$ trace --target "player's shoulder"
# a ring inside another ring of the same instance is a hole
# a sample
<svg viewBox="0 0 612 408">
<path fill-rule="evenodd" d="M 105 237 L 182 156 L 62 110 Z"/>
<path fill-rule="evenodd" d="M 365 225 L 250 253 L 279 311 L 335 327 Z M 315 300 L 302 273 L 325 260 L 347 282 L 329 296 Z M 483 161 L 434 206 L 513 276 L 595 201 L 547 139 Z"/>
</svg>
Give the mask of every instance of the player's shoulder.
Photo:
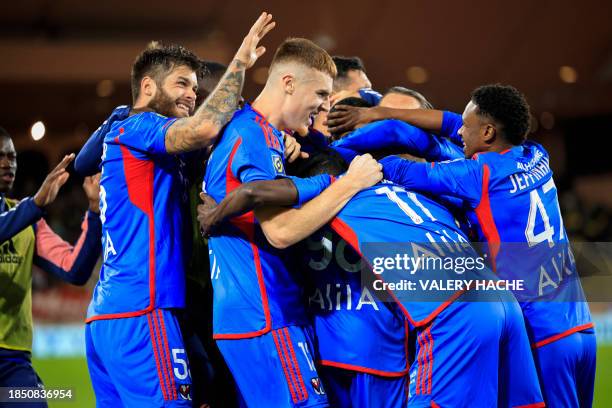
<svg viewBox="0 0 612 408">
<path fill-rule="evenodd" d="M 164 116 L 164 115 L 154 112 L 143 112 L 135 114 L 129 117 L 123 122 L 124 126 L 132 128 L 146 127 L 151 126 L 162 126 L 172 121 L 176 120 L 176 118 Z"/>
<path fill-rule="evenodd" d="M 112 140 L 123 134 L 146 131 L 151 128 L 160 128 L 165 126 L 167 127 L 176 120 L 176 118 L 172 118 L 153 112 L 144 112 L 132 115 L 124 119 L 113 122 L 109 131 L 105 136 L 105 141 Z"/>
<path fill-rule="evenodd" d="M 501 165 L 514 163 L 518 161 L 537 161 L 548 157 L 548 153 L 542 145 L 532 141 L 526 141 L 521 144 L 505 150 L 501 152 L 485 152 L 476 154 L 471 158 L 474 160 L 486 164 L 496 164 Z"/>
<path fill-rule="evenodd" d="M 283 136 L 281 132 L 275 128 L 260 114 L 251 108 L 246 107 L 241 111 L 236 113 L 236 120 L 232 127 L 228 129 L 231 134 L 229 138 L 233 140 L 239 138 L 242 140 L 243 149 L 258 151 L 264 151 L 261 149 L 270 149 L 278 153 L 282 153 L 282 142 L 279 141 Z"/>
<path fill-rule="evenodd" d="M 515 152 L 508 151 L 499 153 L 497 152 L 485 152 L 477 153 L 472 156 L 472 160 L 465 160 L 470 162 L 472 168 L 483 174 L 488 173 L 490 179 L 505 179 L 506 176 L 515 172 L 516 170 L 516 159 L 513 157 Z"/>
<path fill-rule="evenodd" d="M 490 164 L 501 163 L 505 161 L 513 156 L 512 149 L 510 149 L 500 152 L 496 152 L 492 151 L 488 152 L 480 152 L 476 153 L 472 156 L 470 161 L 476 163 L 483 165 L 486 164 Z"/>
<path fill-rule="evenodd" d="M 546 149 L 540 144 L 536 142 L 529 140 L 527 140 L 521 145 L 525 153 L 535 156 L 543 156 L 548 157 L 548 153 Z"/>
<path fill-rule="evenodd" d="M 250 106 L 246 105 L 246 106 L 237 111 L 234 115 L 228 126 L 228 130 L 236 131 L 243 134 L 245 136 L 253 134 L 263 134 L 267 123 L 265 119 L 254 111 Z"/>
<path fill-rule="evenodd" d="M 220 137 L 217 143 L 217 147 L 223 149 L 223 148 L 232 149 L 240 139 L 240 146 L 246 144 L 245 142 L 252 139 L 254 133 L 262 133 L 263 132 L 255 121 L 255 115 L 244 108 L 242 108 L 235 112 L 232 118 L 223 129 Z"/>
</svg>

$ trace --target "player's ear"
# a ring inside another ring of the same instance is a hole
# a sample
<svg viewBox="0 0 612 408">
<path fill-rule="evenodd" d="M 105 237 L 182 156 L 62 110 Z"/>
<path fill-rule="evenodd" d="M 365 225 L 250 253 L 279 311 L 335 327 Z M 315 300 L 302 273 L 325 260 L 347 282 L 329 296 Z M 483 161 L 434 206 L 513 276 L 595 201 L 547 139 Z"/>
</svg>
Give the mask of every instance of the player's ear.
<svg viewBox="0 0 612 408">
<path fill-rule="evenodd" d="M 155 93 L 157 88 L 157 85 L 154 79 L 148 76 L 144 76 L 141 81 L 141 85 L 140 83 L 141 89 L 141 95 L 148 97 L 152 97 Z"/>
<path fill-rule="evenodd" d="M 292 73 L 287 73 L 281 77 L 282 84 L 284 89 L 286 93 L 291 94 L 295 93 L 295 77 Z"/>
<path fill-rule="evenodd" d="M 497 134 L 497 130 L 494 124 L 489 123 L 484 125 L 484 131 L 482 135 L 482 139 L 484 143 L 490 144 L 494 141 Z"/>
</svg>

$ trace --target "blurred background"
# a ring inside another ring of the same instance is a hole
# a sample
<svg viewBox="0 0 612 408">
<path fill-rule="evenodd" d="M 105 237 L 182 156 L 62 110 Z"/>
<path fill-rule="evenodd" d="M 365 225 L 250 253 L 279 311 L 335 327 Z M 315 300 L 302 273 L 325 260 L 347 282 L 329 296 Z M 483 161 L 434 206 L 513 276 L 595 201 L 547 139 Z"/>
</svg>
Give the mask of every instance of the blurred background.
<svg viewBox="0 0 612 408">
<path fill-rule="evenodd" d="M 609 242 L 612 235 L 612 166 L 606 141 L 612 134 L 612 5 L 611 1 L 525 0 L 509 2 L 474 1 L 462 2 L 312 0 L 299 2 L 281 1 L 185 0 L 178 2 L 108 0 L 94 3 L 71 0 L 27 0 L 0 3 L 0 123 L 13 137 L 18 153 L 18 174 L 12 197 L 19 198 L 33 194 L 54 164 L 67 152 L 76 152 L 116 105 L 131 103 L 129 80 L 131 62 L 150 40 L 174 41 L 190 48 L 203 59 L 228 63 L 255 18 L 263 10 L 273 13 L 277 26 L 263 42 L 269 51 L 248 73 L 243 97 L 253 99 L 266 79 L 267 66 L 277 45 L 287 36 L 309 37 L 333 55 L 358 56 L 363 59 L 374 88 L 381 92 L 396 84 L 420 91 L 438 108 L 462 112 L 472 89 L 484 83 L 500 82 L 510 84 L 524 92 L 533 110 L 531 138 L 543 144 L 550 153 L 566 227 L 573 241 Z M 96 276 L 83 288 L 69 287 L 40 271 L 35 271 L 33 309 L 35 320 L 34 363 L 48 387 L 75 387 L 76 400 L 64 406 L 94 406 L 84 356 L 83 319 Z M 595 317 L 599 348 L 596 406 L 612 406 L 612 305 L 599 299 L 591 304 Z M 68 241 L 75 241 L 87 203 L 79 178 L 73 175 L 48 213 L 48 224 Z"/>
</svg>

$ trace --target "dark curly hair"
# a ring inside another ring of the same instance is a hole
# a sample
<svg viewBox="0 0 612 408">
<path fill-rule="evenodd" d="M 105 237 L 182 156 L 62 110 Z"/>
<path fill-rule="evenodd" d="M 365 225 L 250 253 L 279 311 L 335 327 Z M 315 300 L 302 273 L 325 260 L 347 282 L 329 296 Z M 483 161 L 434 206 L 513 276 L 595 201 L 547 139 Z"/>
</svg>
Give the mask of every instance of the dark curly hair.
<svg viewBox="0 0 612 408">
<path fill-rule="evenodd" d="M 530 111 L 529 106 L 524 96 L 515 88 L 509 85 L 493 84 L 479 87 L 474 90 L 471 95 L 471 100 L 478 108 L 478 113 L 483 116 L 486 116 L 498 123 L 501 127 L 501 136 L 513 145 L 519 145 L 525 140 L 530 126 Z"/>
<path fill-rule="evenodd" d="M 148 44 L 146 49 L 138 56 L 132 66 L 131 75 L 131 83 L 133 102 L 137 101 L 140 91 L 140 83 L 145 76 L 150 76 L 155 80 L 157 84 L 161 85 L 166 75 L 172 71 L 175 67 L 184 65 L 187 66 L 197 73 L 201 73 L 201 64 L 198 58 L 194 53 L 180 45 L 172 44 L 165 44 L 158 41 L 153 41 Z"/>
</svg>

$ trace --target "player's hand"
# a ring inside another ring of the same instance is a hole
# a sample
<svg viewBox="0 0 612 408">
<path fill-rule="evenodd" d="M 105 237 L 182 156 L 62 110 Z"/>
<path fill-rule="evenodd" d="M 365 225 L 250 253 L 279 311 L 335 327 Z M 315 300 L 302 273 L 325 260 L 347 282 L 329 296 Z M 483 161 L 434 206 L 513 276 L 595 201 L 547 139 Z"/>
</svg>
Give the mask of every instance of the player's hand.
<svg viewBox="0 0 612 408">
<path fill-rule="evenodd" d="M 266 12 L 263 12 L 251 28 L 249 32 L 244 39 L 234 58 L 244 65 L 244 70 L 252 67 L 259 57 L 260 57 L 265 53 L 266 49 L 262 46 L 258 46 L 259 42 L 269 31 L 273 29 L 276 23 L 272 19 L 272 15 Z"/>
<path fill-rule="evenodd" d="M 366 154 L 357 156 L 353 159 L 345 176 L 349 178 L 353 184 L 361 190 L 362 189 L 372 186 L 382 180 L 383 176 L 382 169 L 383 169 L 382 165 L 375 160 L 370 154 Z"/>
<path fill-rule="evenodd" d="M 98 173 L 89 177 L 85 177 L 83 183 L 83 188 L 87 197 L 89 204 L 89 210 L 97 214 L 100 212 L 99 207 L 99 203 L 100 183 L 101 173 Z"/>
<path fill-rule="evenodd" d="M 375 112 L 375 108 L 364 108 L 345 105 L 337 105 L 332 112 L 329 113 L 327 119 L 326 124 L 330 132 L 334 134 L 341 134 L 354 129 L 360 125 L 366 124 L 376 119 Z"/>
<path fill-rule="evenodd" d="M 290 164 L 299 158 L 305 159 L 309 157 L 308 153 L 301 151 L 301 146 L 299 142 L 297 142 L 296 138 L 284 132 L 285 156 L 286 159 Z"/>
<path fill-rule="evenodd" d="M 309 127 L 304 125 L 305 126 L 301 126 L 296 129 L 295 130 L 294 134 L 296 134 L 296 133 L 300 136 L 304 137 L 308 136 L 309 132 Z"/>
<path fill-rule="evenodd" d="M 66 170 L 67 166 L 74 160 L 76 154 L 72 153 L 63 157 L 63 160 L 48 174 L 38 191 L 34 196 L 34 203 L 39 207 L 44 207 L 52 203 L 56 198 L 60 188 L 63 186 L 69 177 L 69 174 Z"/>
<path fill-rule="evenodd" d="M 208 237 L 212 228 L 216 222 L 216 212 L 217 204 L 215 200 L 210 196 L 202 192 L 200 192 L 199 196 L 203 203 L 197 206 L 197 219 L 199 223 L 201 228 L 202 236 Z"/>
</svg>

